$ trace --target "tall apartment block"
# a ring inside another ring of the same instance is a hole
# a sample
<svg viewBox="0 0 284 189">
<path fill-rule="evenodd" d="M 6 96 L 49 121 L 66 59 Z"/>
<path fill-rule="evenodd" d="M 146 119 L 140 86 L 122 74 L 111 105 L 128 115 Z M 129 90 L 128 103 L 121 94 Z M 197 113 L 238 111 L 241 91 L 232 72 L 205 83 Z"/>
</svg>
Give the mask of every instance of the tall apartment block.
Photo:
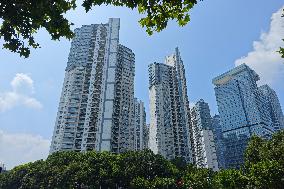
<svg viewBox="0 0 284 189">
<path fill-rule="evenodd" d="M 263 85 L 259 87 L 259 90 L 263 96 L 264 97 L 265 105 L 270 110 L 268 110 L 273 123 L 274 130 L 277 131 L 284 129 L 284 118 L 283 114 L 279 100 L 275 91 L 267 85 Z"/>
<path fill-rule="evenodd" d="M 148 148 L 148 129 L 146 123 L 146 114 L 144 104 L 141 100 L 139 100 L 136 98 L 134 98 L 134 121 L 135 119 L 134 126 L 135 130 L 134 141 L 134 146 L 135 144 L 134 150 L 142 150 Z"/>
<path fill-rule="evenodd" d="M 225 163 L 226 168 L 238 168 L 244 163 L 243 155 L 249 139 L 254 134 L 268 139 L 274 131 L 273 125 L 271 119 L 268 108 L 264 103 L 264 98 L 259 90 L 256 82 L 259 80 L 259 76 L 251 69 L 247 65 L 243 64 L 213 79 L 213 83 L 215 86 L 215 93 L 222 126 L 222 129 L 225 146 Z"/>
<path fill-rule="evenodd" d="M 190 114 L 184 66 L 177 47 L 174 54 L 166 57 L 165 64 L 161 63 L 154 63 L 149 65 L 149 85 L 150 107 L 150 117 L 149 140 L 149 147 L 153 152 L 161 155 L 168 159 L 172 159 L 176 157 L 183 157 L 188 162 L 193 162 L 191 144 L 191 133 Z"/>
<path fill-rule="evenodd" d="M 72 42 L 67 64 L 63 86 L 52 140 L 50 153 L 67 150 L 82 151 L 92 150 L 101 151 L 111 151 L 115 153 L 119 153 L 130 149 L 134 149 L 134 131 L 135 133 L 133 112 L 134 110 L 134 82 L 135 56 L 131 49 L 119 44 L 119 36 L 120 20 L 112 17 L 107 24 L 101 24 L 85 25 L 80 28 L 75 29 L 75 37 Z"/>
<path fill-rule="evenodd" d="M 212 119 L 210 113 L 209 105 L 202 99 L 200 99 L 191 110 L 191 120 L 193 131 L 193 147 L 195 155 L 195 161 L 194 161 L 197 166 L 197 167 L 206 168 L 210 168 L 214 171 L 218 171 L 219 169 L 216 152 L 216 147 L 213 133 L 212 128 Z"/>
</svg>

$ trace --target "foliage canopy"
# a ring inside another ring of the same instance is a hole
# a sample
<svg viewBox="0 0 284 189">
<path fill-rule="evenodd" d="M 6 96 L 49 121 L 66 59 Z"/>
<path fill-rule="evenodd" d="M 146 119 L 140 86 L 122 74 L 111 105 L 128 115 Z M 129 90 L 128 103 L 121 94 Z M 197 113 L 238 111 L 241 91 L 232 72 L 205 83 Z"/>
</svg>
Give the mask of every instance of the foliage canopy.
<svg viewBox="0 0 284 189">
<path fill-rule="evenodd" d="M 278 52 L 280 53 L 280 54 L 283 59 L 284 57 L 284 48 L 282 47 L 281 46 Z M 284 8 L 283 11 L 282 17 L 284 18 Z M 284 42 L 284 39 L 282 39 L 283 40 Z"/>
<path fill-rule="evenodd" d="M 47 189 L 60 188 L 113 188 L 134 189 L 186 189 L 190 188 L 197 189 L 201 188 L 208 189 L 246 189 L 251 188 L 268 189 L 281 189 L 284 185 L 284 131 L 277 133 L 269 140 L 265 140 L 255 136 L 250 141 L 245 154 L 245 163 L 244 168 L 240 170 L 230 169 L 214 172 L 210 169 L 202 168 L 198 168 L 190 164 L 186 164 L 182 158 L 177 158 L 173 160 L 169 161 L 159 155 L 155 155 L 152 151 L 147 150 L 136 152 L 128 152 L 121 154 L 114 154 L 107 152 L 98 153 L 94 151 L 84 153 L 74 152 L 60 152 L 52 154 L 45 160 L 41 160 L 23 165 L 18 166 L 6 173 L 0 175 L 0 189 L 33 188 L 43 188 Z"/>
<path fill-rule="evenodd" d="M 13 52 L 19 53 L 21 56 L 28 57 L 30 53 L 30 48 L 38 48 L 39 46 L 34 37 L 36 32 L 41 28 L 45 28 L 53 40 L 59 40 L 61 36 L 71 40 L 74 34 L 70 28 L 73 23 L 72 23 L 64 17 L 64 14 L 70 10 L 74 10 L 78 4 L 78 0 L 24 0 L 1 0 L 0 5 L 0 17 L 3 21 L 0 27 L 0 38 L 3 38 L 5 42 L 3 47 Z M 84 0 L 82 5 L 88 13 L 94 6 L 107 5 L 121 6 L 133 9 L 137 9 L 139 13 L 146 16 L 139 21 L 141 26 L 146 27 L 147 33 L 151 35 L 154 31 L 158 32 L 166 28 L 167 24 L 170 19 L 176 20 L 181 27 L 185 25 L 190 21 L 189 11 L 197 2 L 197 0 Z"/>
</svg>

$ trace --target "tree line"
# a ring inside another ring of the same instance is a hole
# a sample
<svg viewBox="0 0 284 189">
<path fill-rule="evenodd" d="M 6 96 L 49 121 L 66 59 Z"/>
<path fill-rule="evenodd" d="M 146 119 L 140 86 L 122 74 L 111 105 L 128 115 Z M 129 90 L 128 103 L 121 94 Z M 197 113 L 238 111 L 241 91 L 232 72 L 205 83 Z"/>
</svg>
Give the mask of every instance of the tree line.
<svg viewBox="0 0 284 189">
<path fill-rule="evenodd" d="M 252 136 L 245 153 L 245 161 L 244 166 L 240 169 L 227 169 L 214 172 L 210 169 L 202 168 L 198 168 L 192 164 L 188 164 L 181 158 L 177 158 L 170 161 L 156 154 L 149 150 L 134 152 L 132 151 L 120 154 L 115 154 L 108 152 L 99 153 L 94 151 L 89 151 L 85 153 L 73 152 L 58 152 L 51 155 L 45 160 L 40 160 L 22 165 L 18 166 L 7 172 L 0 174 L 0 189 L 35 189 L 39 188 L 50 189 L 78 188 L 111 189 L 199 189 L 251 189 L 281 189 L 284 185 L 284 130 L 273 135 L 270 140 L 262 139 L 256 136 Z"/>
</svg>

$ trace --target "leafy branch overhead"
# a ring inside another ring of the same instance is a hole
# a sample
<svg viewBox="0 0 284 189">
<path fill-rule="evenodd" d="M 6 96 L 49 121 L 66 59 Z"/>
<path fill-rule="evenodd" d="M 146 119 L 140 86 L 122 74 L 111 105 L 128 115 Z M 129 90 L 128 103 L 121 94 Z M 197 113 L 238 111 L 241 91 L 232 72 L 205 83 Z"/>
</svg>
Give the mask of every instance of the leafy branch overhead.
<svg viewBox="0 0 284 189">
<path fill-rule="evenodd" d="M 3 47 L 19 54 L 27 58 L 30 54 L 30 48 L 38 48 L 39 44 L 35 41 L 34 34 L 41 28 L 45 28 L 51 36 L 52 40 L 58 40 L 63 37 L 70 39 L 75 35 L 70 28 L 73 24 L 63 16 L 67 11 L 76 9 L 76 0 L 13 0 L 0 0 L 0 18 L 3 20 L 0 26 L 0 37 L 4 42 Z M 192 7 L 197 3 L 197 0 L 84 0 L 82 6 L 85 8 L 86 12 L 90 11 L 93 6 L 110 5 L 127 7 L 133 9 L 137 9 L 139 13 L 145 15 L 139 22 L 142 27 L 146 27 L 146 31 L 150 36 L 154 32 L 159 32 L 164 29 L 165 29 L 169 20 L 176 20 L 180 26 L 184 26 L 190 21 L 189 12 Z"/>
<path fill-rule="evenodd" d="M 284 48 L 282 47 L 281 46 L 278 52 L 280 53 L 280 54 L 283 59 L 284 57 Z M 284 39 L 282 39 L 283 40 L 284 42 Z"/>
<path fill-rule="evenodd" d="M 280 53 L 280 54 L 283 59 L 284 57 L 284 48 L 282 47 L 281 46 L 278 52 Z M 284 8 L 283 11 L 282 17 L 284 18 Z M 282 39 L 283 40 L 284 42 L 284 39 Z"/>
</svg>

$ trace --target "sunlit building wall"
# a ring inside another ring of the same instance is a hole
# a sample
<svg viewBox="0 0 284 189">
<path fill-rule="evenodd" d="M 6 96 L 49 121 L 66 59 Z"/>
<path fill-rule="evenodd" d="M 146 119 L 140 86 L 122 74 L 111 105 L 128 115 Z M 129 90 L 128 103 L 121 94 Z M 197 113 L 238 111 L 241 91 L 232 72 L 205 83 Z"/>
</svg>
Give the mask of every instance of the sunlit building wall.
<svg viewBox="0 0 284 189">
<path fill-rule="evenodd" d="M 139 100 L 136 98 L 134 98 L 134 118 L 135 122 L 134 125 L 135 131 L 134 140 L 135 146 L 135 150 L 140 150 L 147 149 L 148 147 L 148 129 L 146 123 L 146 114 L 144 104 L 141 100 Z"/>
<path fill-rule="evenodd" d="M 60 101 L 50 151 L 50 153 L 69 150 L 80 151 L 94 150 L 99 151 L 111 151 L 117 153 L 134 149 L 134 118 L 133 114 L 134 106 L 134 70 L 135 54 L 128 48 L 119 44 L 119 37 L 120 19 L 112 18 L 105 24 L 84 25 L 80 28 L 75 29 L 75 36 L 71 44 Z"/>
<path fill-rule="evenodd" d="M 219 169 L 217 158 L 215 141 L 212 129 L 212 119 L 210 113 L 209 105 L 202 99 L 200 99 L 191 110 L 191 122 L 193 130 L 193 147 L 195 155 L 194 163 L 198 166 L 196 167 L 205 168 L 210 168 L 214 171 L 218 171 Z"/>
<path fill-rule="evenodd" d="M 150 107 L 150 117 L 149 140 L 149 147 L 153 152 L 161 155 L 168 159 L 172 159 L 178 157 L 183 157 L 188 162 L 193 162 L 191 144 L 191 133 L 190 114 L 186 83 L 185 72 L 183 62 L 181 59 L 179 51 L 177 47 L 174 54 L 166 57 L 165 64 L 161 63 L 154 63 L 149 65 L 149 85 Z"/>
</svg>

